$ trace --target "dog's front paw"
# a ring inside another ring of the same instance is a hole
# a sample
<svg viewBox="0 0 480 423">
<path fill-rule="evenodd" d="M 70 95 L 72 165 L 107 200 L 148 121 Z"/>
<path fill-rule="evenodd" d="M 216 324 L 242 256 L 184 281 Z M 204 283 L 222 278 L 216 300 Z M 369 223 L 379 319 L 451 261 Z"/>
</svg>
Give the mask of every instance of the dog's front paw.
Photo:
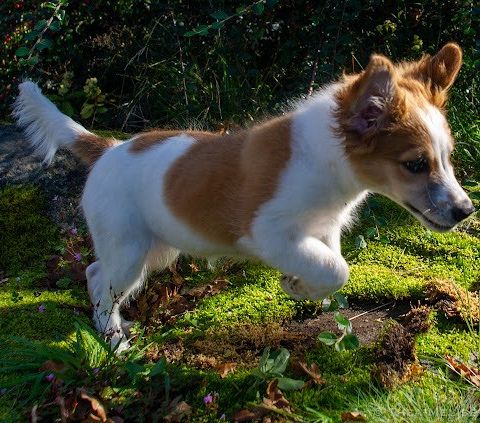
<svg viewBox="0 0 480 423">
<path fill-rule="evenodd" d="M 295 275 L 282 274 L 280 282 L 282 289 L 289 295 L 296 300 L 303 300 L 307 299 L 315 301 L 322 299 L 328 296 L 329 293 L 326 293 L 321 284 L 315 285 L 307 284 Z"/>
<path fill-rule="evenodd" d="M 280 282 L 282 289 L 289 295 L 293 298 L 297 300 L 301 300 L 309 298 L 308 291 L 306 287 L 302 281 L 297 277 L 293 275 L 282 274 Z"/>
</svg>

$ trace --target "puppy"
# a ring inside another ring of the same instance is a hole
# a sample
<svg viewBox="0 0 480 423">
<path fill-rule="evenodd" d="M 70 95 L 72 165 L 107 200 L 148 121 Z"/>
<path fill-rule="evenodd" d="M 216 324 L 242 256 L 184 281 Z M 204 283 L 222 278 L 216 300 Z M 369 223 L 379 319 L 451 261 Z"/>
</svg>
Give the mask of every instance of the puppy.
<svg viewBox="0 0 480 423">
<path fill-rule="evenodd" d="M 349 268 L 341 253 L 340 238 L 355 209 L 370 192 L 383 194 L 408 210 L 425 226 L 435 231 L 449 231 L 474 211 L 473 205 L 455 178 L 450 159 L 454 143 L 444 111 L 447 94 L 461 67 L 462 51 L 458 45 L 449 42 L 434 57 L 426 56 L 416 62 L 393 63 L 382 55 L 373 55 L 366 69 L 358 74 L 346 76 L 325 87 L 309 99 L 299 102 L 291 112 L 232 134 L 220 134 L 187 130 L 169 131 L 157 130 L 136 135 L 126 142 L 99 137 L 61 113 L 32 82 L 22 82 L 13 115 L 39 154 L 49 163 L 59 147 L 69 149 L 91 167 L 81 203 L 93 240 L 97 259 L 86 271 L 91 302 L 96 306 L 95 321 L 98 330 L 111 337 L 111 342 L 121 350 L 129 346 L 124 330 L 127 326 L 120 314 L 120 306 L 141 288 L 147 268 L 166 268 L 181 252 L 204 257 L 233 256 L 257 258 L 289 275 L 281 279 L 282 288 L 295 299 L 321 299 L 341 288 L 348 280 Z"/>
</svg>

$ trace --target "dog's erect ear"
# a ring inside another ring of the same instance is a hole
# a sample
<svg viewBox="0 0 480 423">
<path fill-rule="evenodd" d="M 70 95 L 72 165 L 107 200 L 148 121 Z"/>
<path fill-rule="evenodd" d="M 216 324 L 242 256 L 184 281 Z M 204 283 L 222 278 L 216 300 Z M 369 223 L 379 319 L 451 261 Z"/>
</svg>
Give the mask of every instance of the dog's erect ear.
<svg viewBox="0 0 480 423">
<path fill-rule="evenodd" d="M 394 104 L 398 93 L 395 70 L 393 63 L 385 57 L 380 55 L 372 55 L 369 63 L 365 70 L 355 82 L 352 87 L 350 109 L 351 116 L 349 122 L 350 130 L 356 132 L 360 135 L 369 135 L 384 127 L 387 123 L 389 112 Z"/>
<path fill-rule="evenodd" d="M 434 91 L 441 92 L 449 89 L 454 82 L 462 65 L 462 50 L 456 43 L 448 43 L 440 49 L 438 53 L 432 57 L 433 56 L 427 56 L 421 59 L 413 69 L 412 76 L 422 81 L 431 83 L 431 87 Z"/>
<path fill-rule="evenodd" d="M 454 83 L 462 64 L 462 50 L 456 43 L 448 43 L 434 56 L 430 59 L 430 63 L 428 71 L 432 84 L 442 90 L 446 90 Z"/>
</svg>

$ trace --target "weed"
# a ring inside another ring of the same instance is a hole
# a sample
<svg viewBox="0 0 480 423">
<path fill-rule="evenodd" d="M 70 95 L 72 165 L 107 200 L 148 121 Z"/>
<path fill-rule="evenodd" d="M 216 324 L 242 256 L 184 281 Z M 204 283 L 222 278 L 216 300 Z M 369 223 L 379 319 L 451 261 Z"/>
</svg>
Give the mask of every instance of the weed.
<svg viewBox="0 0 480 423">
<path fill-rule="evenodd" d="M 289 378 L 284 376 L 290 356 L 290 354 L 287 349 L 283 348 L 273 352 L 272 352 L 268 346 L 263 352 L 260 361 L 259 366 L 251 371 L 256 380 L 253 386 L 257 386 L 263 382 L 268 382 L 272 380 L 277 380 L 278 386 L 279 388 L 287 391 L 301 389 L 304 385 L 304 381 Z"/>
</svg>

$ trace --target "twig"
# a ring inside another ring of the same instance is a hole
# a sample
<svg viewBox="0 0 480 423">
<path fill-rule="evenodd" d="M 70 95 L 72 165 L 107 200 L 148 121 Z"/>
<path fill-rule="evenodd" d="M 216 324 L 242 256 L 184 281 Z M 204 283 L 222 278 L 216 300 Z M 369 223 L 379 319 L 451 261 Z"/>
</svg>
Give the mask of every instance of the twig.
<svg viewBox="0 0 480 423">
<path fill-rule="evenodd" d="M 183 87 L 185 104 L 188 108 L 189 103 L 188 100 L 186 84 L 185 69 L 185 65 L 183 59 L 183 52 L 177 27 L 177 22 L 174 13 L 174 12 L 172 8 L 171 14 L 173 22 L 175 29 L 175 34 L 179 52 L 180 62 L 183 78 Z"/>
<path fill-rule="evenodd" d="M 351 321 L 357 318 L 372 312 L 382 308 L 384 308 L 390 305 L 396 301 L 391 301 L 391 302 L 384 304 L 381 305 L 369 310 L 356 315 L 349 319 Z"/>
<path fill-rule="evenodd" d="M 28 61 L 32 56 L 36 46 L 41 42 L 46 31 L 48 30 L 52 23 L 55 17 L 63 4 L 63 3 L 59 2 L 53 12 L 51 16 L 47 22 L 45 26 L 37 38 L 36 42 L 34 44 L 30 50 L 29 54 L 26 60 Z"/>
</svg>

